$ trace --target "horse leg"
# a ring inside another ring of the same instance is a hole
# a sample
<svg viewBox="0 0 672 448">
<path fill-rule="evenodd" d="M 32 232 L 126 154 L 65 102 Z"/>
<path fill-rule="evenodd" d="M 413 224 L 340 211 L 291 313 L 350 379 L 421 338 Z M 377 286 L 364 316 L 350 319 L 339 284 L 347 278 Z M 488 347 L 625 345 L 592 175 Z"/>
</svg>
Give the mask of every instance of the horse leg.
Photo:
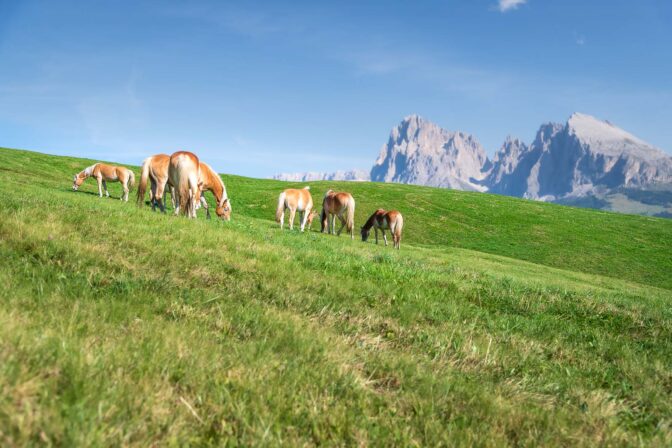
<svg viewBox="0 0 672 448">
<path fill-rule="evenodd" d="M 307 209 L 302 212 L 301 213 L 301 224 L 300 231 L 302 232 L 304 231 L 308 215 L 309 216 L 311 212 L 311 210 L 309 209 Z"/>
<path fill-rule="evenodd" d="M 171 191 L 174 193 L 174 199 L 175 205 L 174 210 L 174 214 L 176 217 L 179 213 L 180 203 L 180 194 L 176 189 Z"/>
<path fill-rule="evenodd" d="M 162 183 L 158 182 L 156 184 L 156 192 L 154 196 L 154 203 L 155 203 L 153 207 L 155 207 L 155 205 L 158 205 L 161 211 L 161 212 L 165 214 L 165 198 L 164 193 L 165 195 L 164 187 L 165 189 L 165 184 L 160 184 Z"/>
<path fill-rule="evenodd" d="M 378 228 L 376 227 L 374 227 L 375 237 L 375 243 L 378 244 Z"/>
<path fill-rule="evenodd" d="M 339 237 L 341 233 L 346 224 L 346 221 L 342 216 L 338 215 L 338 217 L 341 223 L 341 227 L 339 229 L 337 233 L 337 234 Z"/>
<path fill-rule="evenodd" d="M 293 226 L 295 218 L 296 210 L 297 209 L 294 209 L 290 208 L 289 224 L 290 230 L 293 230 Z"/>
<path fill-rule="evenodd" d="M 200 199 L 200 202 L 202 206 L 206 211 L 206 217 L 207 219 L 211 219 L 211 218 L 208 205 L 206 200 L 203 195 L 202 195 Z"/>
<path fill-rule="evenodd" d="M 384 229 L 381 229 L 382 235 L 383 233 L 383 237 L 385 244 L 386 247 L 388 244 L 387 237 L 386 239 L 386 234 Z"/>
<path fill-rule="evenodd" d="M 284 207 L 283 209 L 280 218 L 280 229 L 283 230 L 284 225 L 285 209 Z"/>
<path fill-rule="evenodd" d="M 332 225 L 331 230 L 332 228 L 332 234 L 334 235 L 338 234 L 336 232 L 335 226 L 336 228 L 336 219 L 337 215 L 336 214 L 332 214 Z"/>
<path fill-rule="evenodd" d="M 152 211 L 155 211 L 157 203 L 156 204 L 157 187 L 157 183 L 152 179 L 150 179 L 150 203 L 152 206 Z"/>
<path fill-rule="evenodd" d="M 173 186 L 169 186 L 169 191 L 171 195 L 171 205 L 174 209 L 175 208 L 179 206 L 179 202 L 177 200 L 176 202 L 175 189 Z M 164 207 L 165 205 L 165 200 L 164 202 Z"/>
<path fill-rule="evenodd" d="M 102 180 L 102 185 L 105 191 L 106 197 L 110 197 L 107 187 L 106 182 L 105 180 Z"/>
<path fill-rule="evenodd" d="M 127 202 L 128 200 L 129 189 L 128 185 L 130 181 L 130 177 L 127 177 L 125 181 L 122 181 L 123 193 L 122 197 L 120 199 L 123 201 Z"/>
<path fill-rule="evenodd" d="M 102 178 L 98 177 L 96 178 L 98 183 L 99 197 L 102 198 Z"/>
</svg>

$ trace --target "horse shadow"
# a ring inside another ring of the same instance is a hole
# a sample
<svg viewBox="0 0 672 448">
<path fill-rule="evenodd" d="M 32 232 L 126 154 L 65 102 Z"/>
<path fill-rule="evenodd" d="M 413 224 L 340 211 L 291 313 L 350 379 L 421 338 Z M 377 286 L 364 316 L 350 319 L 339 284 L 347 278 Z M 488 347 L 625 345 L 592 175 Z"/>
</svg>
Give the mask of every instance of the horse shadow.
<svg viewBox="0 0 672 448">
<path fill-rule="evenodd" d="M 80 190 L 75 191 L 70 188 L 64 190 L 72 193 L 85 194 L 97 197 L 99 197 L 99 195 L 97 192 Z M 109 199 L 120 199 L 121 197 L 122 196 L 117 197 L 111 194 L 110 193 Z M 102 198 L 107 198 L 104 194 Z"/>
</svg>

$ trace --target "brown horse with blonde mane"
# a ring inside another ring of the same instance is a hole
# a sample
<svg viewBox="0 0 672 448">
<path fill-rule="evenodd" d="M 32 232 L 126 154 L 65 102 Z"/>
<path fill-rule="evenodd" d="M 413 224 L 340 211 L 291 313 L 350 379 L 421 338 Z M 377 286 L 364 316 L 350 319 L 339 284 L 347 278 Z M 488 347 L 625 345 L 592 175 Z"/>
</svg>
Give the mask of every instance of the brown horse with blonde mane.
<svg viewBox="0 0 672 448">
<path fill-rule="evenodd" d="M 165 205 L 166 203 L 164 193 L 165 195 L 166 186 L 173 196 L 174 203 L 174 194 L 172 190 L 172 186 L 168 184 L 168 168 L 170 161 L 170 156 L 166 154 L 157 154 L 147 158 L 143 161 L 137 195 L 137 202 L 139 206 L 143 205 L 148 182 L 150 183 L 150 202 L 153 212 L 158 204 L 161 211 L 165 213 Z"/>
<path fill-rule="evenodd" d="M 323 201 L 323 206 L 321 216 L 321 232 L 336 234 L 340 236 L 341 231 L 346 227 L 346 231 L 350 233 L 352 239 L 354 239 L 354 225 L 355 201 L 352 195 L 346 192 L 335 192 L 330 189 L 325 194 Z M 337 233 L 335 230 L 335 221 L 337 217 L 342 224 Z"/>
<path fill-rule="evenodd" d="M 200 173 L 200 163 L 198 158 L 195 154 L 185 151 L 179 151 L 171 154 L 168 169 L 168 182 L 174 187 L 175 201 L 175 215 L 179 214 L 180 212 L 190 218 L 196 218 L 196 208 L 201 198 L 199 183 Z"/>
<path fill-rule="evenodd" d="M 130 190 L 134 184 L 135 178 L 133 171 L 127 168 L 99 163 L 97 163 L 86 168 L 74 176 L 72 188 L 75 192 L 88 177 L 94 177 L 97 181 L 98 185 L 99 197 L 103 196 L 102 191 L 104 187 L 106 196 L 110 197 L 107 187 L 106 181 L 120 182 L 122 185 L 123 193 L 120 199 L 124 201 L 128 201 L 128 195 Z"/>
<path fill-rule="evenodd" d="M 284 218 L 285 210 L 289 209 L 290 213 L 289 220 L 289 227 L 292 231 L 296 211 L 299 211 L 300 231 L 303 232 L 307 223 L 310 230 L 313 220 L 317 213 L 312 211 L 313 205 L 312 197 L 309 191 L 311 187 L 307 186 L 302 189 L 286 189 L 279 195 L 278 204 L 276 211 L 276 220 L 280 225 L 281 230 L 284 224 Z"/>
<path fill-rule="evenodd" d="M 200 201 L 206 212 L 207 219 L 210 219 L 210 213 L 208 205 L 202 193 L 205 191 L 211 191 L 215 197 L 216 203 L 215 213 L 219 217 L 229 222 L 231 214 L 231 204 L 229 200 L 225 186 L 221 178 L 210 165 L 204 162 L 200 162 L 200 169 L 199 184 L 201 191 Z"/>
<path fill-rule="evenodd" d="M 382 209 L 376 210 L 361 228 L 362 241 L 366 242 L 368 238 L 371 228 L 374 228 L 375 234 L 375 241 L 378 245 L 378 230 L 381 229 L 385 243 L 385 247 L 388 244 L 385 232 L 385 230 L 390 230 L 391 234 L 392 232 L 394 248 L 400 249 L 400 244 L 403 226 L 403 218 L 400 212 L 393 210 L 388 212 Z"/>
</svg>

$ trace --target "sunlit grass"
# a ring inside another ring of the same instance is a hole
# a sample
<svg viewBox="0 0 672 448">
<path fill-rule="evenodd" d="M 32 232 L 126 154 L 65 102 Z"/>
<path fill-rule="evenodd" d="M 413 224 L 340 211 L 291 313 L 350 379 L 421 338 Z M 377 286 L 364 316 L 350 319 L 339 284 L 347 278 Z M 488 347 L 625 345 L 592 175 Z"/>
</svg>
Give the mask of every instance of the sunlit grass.
<svg viewBox="0 0 672 448">
<path fill-rule="evenodd" d="M 575 209 L 493 196 L 395 185 L 333 184 L 355 193 L 359 220 L 378 206 L 401 209 L 407 223 L 401 251 L 316 233 L 281 232 L 272 220 L 275 197 L 285 183 L 226 176 L 234 213 L 232 222 L 178 219 L 92 195 L 94 184 L 77 193 L 69 191 L 71 175 L 87 162 L 0 149 L 0 264 L 0 442 L 4 445 L 51 443 L 59 445 L 269 444 L 472 445 L 668 445 L 672 443 L 671 364 L 672 317 L 669 240 L 672 233 L 671 221 Z M 316 183 L 312 191 L 316 198 L 327 184 Z M 110 191 L 118 198 L 117 184 Z"/>
</svg>

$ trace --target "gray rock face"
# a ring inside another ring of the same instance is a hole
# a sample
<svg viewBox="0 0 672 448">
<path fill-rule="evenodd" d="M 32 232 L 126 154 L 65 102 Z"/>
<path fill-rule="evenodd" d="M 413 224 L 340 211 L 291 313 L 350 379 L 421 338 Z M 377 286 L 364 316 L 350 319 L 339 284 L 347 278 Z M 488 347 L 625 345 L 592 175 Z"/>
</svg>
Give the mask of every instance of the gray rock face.
<svg viewBox="0 0 672 448">
<path fill-rule="evenodd" d="M 565 125 L 549 123 L 541 127 L 533 143 L 528 147 L 507 141 L 496 155 L 484 182 L 490 192 L 550 201 L 593 194 L 601 194 L 616 188 L 640 188 L 655 184 L 672 183 L 672 158 L 660 150 L 606 121 L 602 121 L 587 115 L 574 113 Z"/>
<path fill-rule="evenodd" d="M 387 143 L 382 147 L 380 154 L 371 171 L 371 180 L 381 182 L 393 182 L 453 188 L 463 190 L 485 191 L 485 187 L 479 183 L 484 177 L 483 168 L 489 162 L 484 150 L 473 136 L 459 132 L 450 132 L 416 115 L 408 116 L 392 131 Z"/>
<path fill-rule="evenodd" d="M 370 172 L 362 170 L 340 171 L 333 173 L 301 173 L 276 175 L 275 179 L 295 181 L 328 180 L 365 180 L 406 183 L 466 190 L 482 191 L 546 201 L 569 201 L 586 196 L 603 197 L 623 190 L 668 189 L 672 182 L 672 157 L 640 139 L 608 122 L 584 114 L 574 113 L 565 124 L 549 123 L 541 125 L 533 142 L 529 145 L 509 136 L 490 162 L 482 147 L 473 136 L 460 132 L 451 132 L 416 115 L 408 116 L 393 129 Z"/>
<path fill-rule="evenodd" d="M 318 172 L 296 173 L 282 173 L 272 177 L 276 180 L 300 182 L 327 180 L 336 181 L 370 181 L 369 170 L 355 169 L 354 170 L 329 172 Z"/>
</svg>

